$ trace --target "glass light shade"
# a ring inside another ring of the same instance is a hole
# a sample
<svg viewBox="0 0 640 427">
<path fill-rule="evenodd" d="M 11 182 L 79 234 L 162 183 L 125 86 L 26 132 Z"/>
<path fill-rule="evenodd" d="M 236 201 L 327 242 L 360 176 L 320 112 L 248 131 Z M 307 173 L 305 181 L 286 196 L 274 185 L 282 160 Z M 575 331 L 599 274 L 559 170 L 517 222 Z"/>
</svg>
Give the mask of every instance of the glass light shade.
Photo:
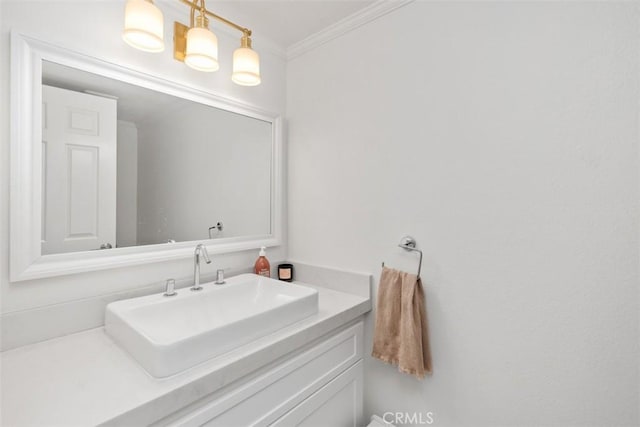
<svg viewBox="0 0 640 427">
<path fill-rule="evenodd" d="M 219 70 L 218 55 L 218 43 L 216 35 L 206 28 L 198 27 L 189 29 L 186 36 L 187 40 L 185 57 L 184 62 L 190 67 L 200 71 L 211 72 Z"/>
<path fill-rule="evenodd" d="M 149 1 L 143 0 L 130 0 L 126 3 L 125 10 L 125 22 L 122 36 L 125 42 L 131 46 L 140 50 L 151 52 L 160 52 L 164 50 L 163 31 L 163 15 L 159 8 Z"/>
<path fill-rule="evenodd" d="M 259 59 L 259 55 L 253 49 L 246 47 L 240 47 L 234 51 L 233 58 L 233 66 L 232 81 L 238 85 L 249 86 L 255 86 L 261 83 Z"/>
</svg>

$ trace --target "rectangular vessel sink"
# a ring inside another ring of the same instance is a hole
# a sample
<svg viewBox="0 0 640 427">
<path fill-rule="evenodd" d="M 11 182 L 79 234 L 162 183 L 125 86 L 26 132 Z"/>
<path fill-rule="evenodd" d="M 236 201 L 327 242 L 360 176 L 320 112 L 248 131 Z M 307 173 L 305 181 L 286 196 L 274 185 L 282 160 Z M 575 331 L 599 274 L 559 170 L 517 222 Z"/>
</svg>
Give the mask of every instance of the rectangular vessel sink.
<svg viewBox="0 0 640 427">
<path fill-rule="evenodd" d="M 170 297 L 158 294 L 114 302 L 107 305 L 105 317 L 105 332 L 128 352 L 154 377 L 164 377 L 172 375 L 317 313 L 318 307 L 318 293 L 315 289 L 251 274 L 244 274 L 227 279 L 224 285 L 205 283 L 201 291 L 192 291 L 188 288 L 179 289 L 177 295 Z"/>
</svg>

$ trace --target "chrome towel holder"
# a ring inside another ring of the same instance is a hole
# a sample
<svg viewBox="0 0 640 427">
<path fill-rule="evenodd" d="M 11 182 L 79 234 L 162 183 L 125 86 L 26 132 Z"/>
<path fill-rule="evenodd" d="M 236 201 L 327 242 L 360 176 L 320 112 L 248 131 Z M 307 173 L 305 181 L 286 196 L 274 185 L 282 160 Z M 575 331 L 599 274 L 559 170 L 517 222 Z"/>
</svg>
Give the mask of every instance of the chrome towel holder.
<svg viewBox="0 0 640 427">
<path fill-rule="evenodd" d="M 419 252 L 419 264 L 417 273 L 417 277 L 420 278 L 421 267 L 422 265 L 423 252 L 419 249 L 416 248 L 416 240 L 411 236 L 403 236 L 398 246 L 399 247 L 410 252 Z M 382 263 L 382 267 L 386 266 L 385 265 L 384 260 Z"/>
</svg>

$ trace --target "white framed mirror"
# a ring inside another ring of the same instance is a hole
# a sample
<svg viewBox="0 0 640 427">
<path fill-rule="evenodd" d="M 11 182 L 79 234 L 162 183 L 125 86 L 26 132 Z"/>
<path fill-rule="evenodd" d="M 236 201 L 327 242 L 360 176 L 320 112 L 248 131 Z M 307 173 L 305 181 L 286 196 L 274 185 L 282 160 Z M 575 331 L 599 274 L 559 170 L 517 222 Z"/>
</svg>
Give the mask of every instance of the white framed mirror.
<svg viewBox="0 0 640 427">
<path fill-rule="evenodd" d="M 194 245 L 202 242 L 214 253 L 230 252 L 280 244 L 282 233 L 282 146 L 281 119 L 276 115 L 257 108 L 58 47 L 16 32 L 11 33 L 11 94 L 10 276 L 12 281 L 18 281 L 162 261 L 192 256 Z"/>
</svg>

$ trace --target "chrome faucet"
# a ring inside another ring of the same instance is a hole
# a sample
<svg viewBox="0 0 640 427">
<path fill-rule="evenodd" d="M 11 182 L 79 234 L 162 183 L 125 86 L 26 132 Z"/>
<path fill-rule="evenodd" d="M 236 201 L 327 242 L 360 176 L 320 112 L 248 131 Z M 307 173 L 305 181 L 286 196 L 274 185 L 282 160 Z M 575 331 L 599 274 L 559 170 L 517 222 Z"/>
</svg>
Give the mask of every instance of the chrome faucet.
<svg viewBox="0 0 640 427">
<path fill-rule="evenodd" d="M 190 288 L 192 292 L 193 291 L 197 291 L 202 290 L 202 286 L 200 284 L 200 256 L 202 256 L 207 264 L 211 263 L 206 247 L 202 244 L 198 244 L 195 249 L 194 256 L 194 285 Z"/>
</svg>

